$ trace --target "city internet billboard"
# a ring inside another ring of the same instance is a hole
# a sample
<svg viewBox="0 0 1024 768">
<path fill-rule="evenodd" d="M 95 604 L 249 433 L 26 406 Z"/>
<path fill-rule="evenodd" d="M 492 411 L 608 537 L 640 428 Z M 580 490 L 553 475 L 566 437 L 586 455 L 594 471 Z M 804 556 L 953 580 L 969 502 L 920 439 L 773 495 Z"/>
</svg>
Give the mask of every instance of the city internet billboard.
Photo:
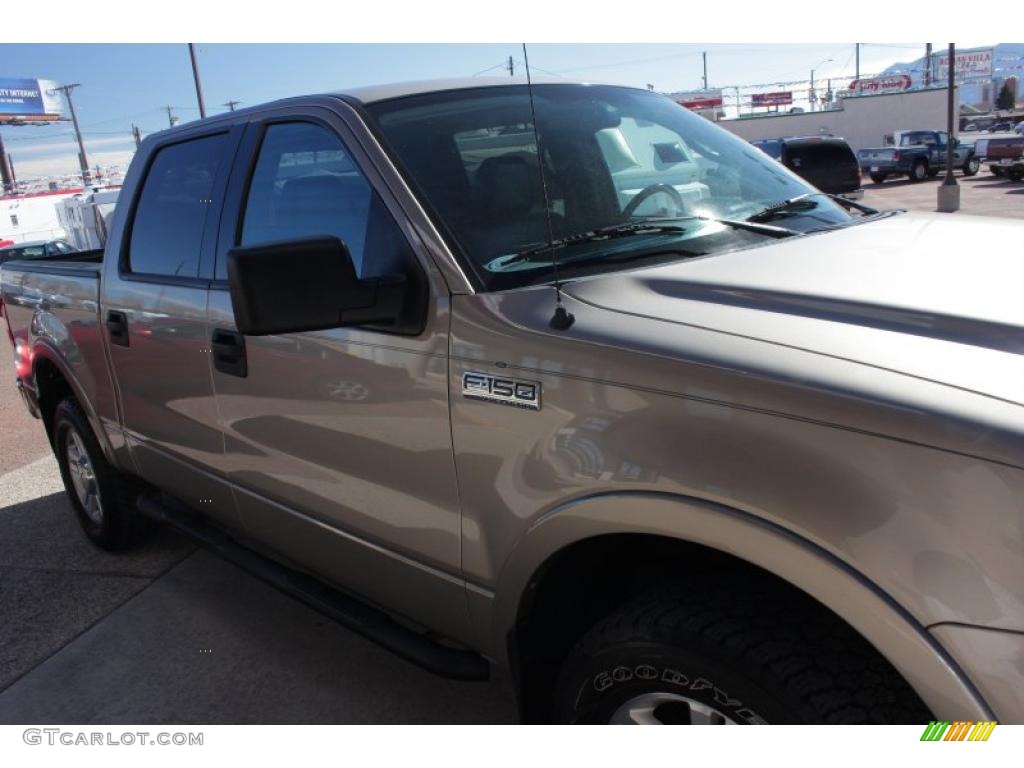
<svg viewBox="0 0 1024 768">
<path fill-rule="evenodd" d="M 27 121 L 43 121 L 64 119 L 64 103 L 60 92 L 56 90 L 58 83 L 48 80 L 17 78 L 0 78 L 0 120 L 14 118 L 23 118 Z"/>
</svg>

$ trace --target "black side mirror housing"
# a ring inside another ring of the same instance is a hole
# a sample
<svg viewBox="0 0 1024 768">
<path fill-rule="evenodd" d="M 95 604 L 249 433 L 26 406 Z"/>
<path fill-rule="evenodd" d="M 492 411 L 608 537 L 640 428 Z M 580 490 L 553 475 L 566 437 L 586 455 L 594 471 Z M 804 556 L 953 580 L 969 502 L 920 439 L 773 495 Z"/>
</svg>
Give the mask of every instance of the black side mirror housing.
<svg viewBox="0 0 1024 768">
<path fill-rule="evenodd" d="M 227 253 L 227 269 L 236 327 L 242 334 L 256 336 L 319 330 L 362 324 L 386 325 L 398 321 L 406 297 L 406 278 L 402 276 L 362 279 L 358 278 L 348 248 L 335 236 L 316 236 L 306 238 L 235 248 Z"/>
</svg>

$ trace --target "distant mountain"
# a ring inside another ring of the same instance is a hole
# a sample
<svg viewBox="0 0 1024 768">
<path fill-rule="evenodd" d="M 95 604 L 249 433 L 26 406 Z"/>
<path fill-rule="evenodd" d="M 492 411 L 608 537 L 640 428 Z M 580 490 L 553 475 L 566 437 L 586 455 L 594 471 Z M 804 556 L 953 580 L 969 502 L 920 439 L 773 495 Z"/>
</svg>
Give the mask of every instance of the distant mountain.
<svg viewBox="0 0 1024 768">
<path fill-rule="evenodd" d="M 994 46 L 993 67 L 993 79 L 997 83 L 990 93 L 998 93 L 998 88 L 1006 77 L 1013 76 L 1024 79 L 1024 43 L 1002 43 Z M 910 62 L 900 62 L 892 65 L 883 71 L 883 75 L 904 74 L 910 75 L 914 87 L 922 85 L 925 67 L 925 56 Z M 971 83 L 961 86 L 961 102 L 968 104 L 982 101 L 984 85 L 980 83 Z M 933 57 L 945 51 L 947 46 L 941 44 L 933 44 Z"/>
</svg>

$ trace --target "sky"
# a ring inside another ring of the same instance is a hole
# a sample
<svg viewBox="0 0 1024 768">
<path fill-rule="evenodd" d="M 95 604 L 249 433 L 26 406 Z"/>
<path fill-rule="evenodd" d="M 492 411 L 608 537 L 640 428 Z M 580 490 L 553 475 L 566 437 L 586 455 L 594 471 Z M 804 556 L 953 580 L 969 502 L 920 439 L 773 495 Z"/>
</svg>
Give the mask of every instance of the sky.
<svg viewBox="0 0 1024 768">
<path fill-rule="evenodd" d="M 282 97 L 389 82 L 482 74 L 505 75 L 504 63 L 513 56 L 517 74 L 522 74 L 522 50 L 519 44 L 234 44 L 196 43 L 208 115 L 223 111 L 229 99 L 249 106 Z M 167 104 L 183 123 L 199 117 L 187 45 L 181 44 L 0 44 L 0 77 L 40 78 L 82 85 L 72 94 L 90 165 L 127 164 L 132 154 L 131 125 L 138 125 L 144 135 L 168 127 Z M 662 92 L 698 89 L 702 83 L 702 51 L 707 51 L 709 87 L 725 87 L 807 80 L 810 68 L 816 68 L 816 79 L 854 77 L 854 44 L 751 44 L 539 44 L 527 46 L 532 71 L 577 80 L 598 80 L 646 87 L 649 83 Z M 19 180 L 77 172 L 77 147 L 69 122 L 44 126 L 3 126 L 0 131 Z M 923 56 L 924 43 L 861 44 L 861 74 L 875 73 L 896 62 Z"/>
</svg>

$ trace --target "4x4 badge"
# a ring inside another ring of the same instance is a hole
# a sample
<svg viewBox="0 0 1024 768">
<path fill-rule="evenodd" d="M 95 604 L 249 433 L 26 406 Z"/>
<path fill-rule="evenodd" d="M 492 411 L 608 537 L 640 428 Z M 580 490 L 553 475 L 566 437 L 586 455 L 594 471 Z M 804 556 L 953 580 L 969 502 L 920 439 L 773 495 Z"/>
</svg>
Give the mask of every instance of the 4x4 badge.
<svg viewBox="0 0 1024 768">
<path fill-rule="evenodd" d="M 537 410 L 541 409 L 541 383 L 493 376 L 489 374 L 477 372 L 465 372 L 463 376 L 463 396 L 472 399 L 487 401 L 528 409 Z"/>
</svg>

